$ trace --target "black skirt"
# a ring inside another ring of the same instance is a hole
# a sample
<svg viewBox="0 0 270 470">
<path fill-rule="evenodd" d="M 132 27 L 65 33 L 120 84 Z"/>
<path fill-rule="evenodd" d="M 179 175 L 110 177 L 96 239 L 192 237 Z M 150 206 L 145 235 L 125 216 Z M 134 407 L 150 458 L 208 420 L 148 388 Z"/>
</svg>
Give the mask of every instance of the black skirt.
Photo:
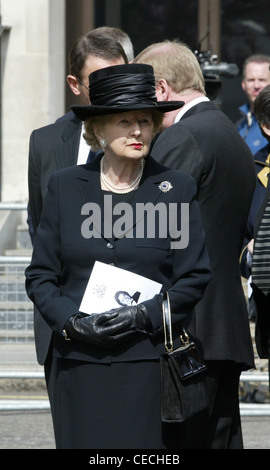
<svg viewBox="0 0 270 470">
<path fill-rule="evenodd" d="M 181 448 L 181 426 L 176 424 L 162 424 L 160 414 L 160 366 L 159 361 L 141 361 L 125 363 L 98 364 L 55 358 L 57 362 L 55 382 L 56 390 L 54 407 L 54 426 L 57 449 L 160 449 Z"/>
</svg>

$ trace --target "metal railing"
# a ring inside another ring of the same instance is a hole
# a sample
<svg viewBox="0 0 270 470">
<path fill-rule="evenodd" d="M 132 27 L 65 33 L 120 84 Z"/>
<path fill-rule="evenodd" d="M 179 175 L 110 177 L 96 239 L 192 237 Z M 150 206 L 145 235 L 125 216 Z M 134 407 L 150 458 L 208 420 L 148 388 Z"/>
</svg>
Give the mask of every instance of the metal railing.
<svg viewBox="0 0 270 470">
<path fill-rule="evenodd" d="M 30 371 L 37 364 L 35 351 L 33 325 L 33 305 L 26 293 L 25 286 L 25 278 L 24 273 L 31 260 L 31 256 L 22 256 L 19 254 L 16 256 L 0 256 L 0 370 L 7 373 L 15 368 L 19 369 L 28 367 Z M 17 202 L 0 202 L 0 211 L 25 211 L 27 208 L 27 203 Z"/>
<path fill-rule="evenodd" d="M 34 342 L 33 319 L 33 306 L 26 293 L 24 272 L 26 267 L 30 262 L 30 258 L 26 257 L 9 257 L 1 256 L 0 259 L 0 365 L 1 369 L 10 367 L 33 366 L 36 362 Z"/>
<path fill-rule="evenodd" d="M 0 202 L 0 210 L 27 210 L 27 203 L 19 202 Z"/>
</svg>

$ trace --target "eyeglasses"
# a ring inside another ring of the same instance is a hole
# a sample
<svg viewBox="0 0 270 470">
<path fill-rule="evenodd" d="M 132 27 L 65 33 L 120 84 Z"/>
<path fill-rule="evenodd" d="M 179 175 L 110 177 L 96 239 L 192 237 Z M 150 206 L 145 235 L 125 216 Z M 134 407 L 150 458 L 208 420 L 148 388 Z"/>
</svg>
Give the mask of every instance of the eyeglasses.
<svg viewBox="0 0 270 470">
<path fill-rule="evenodd" d="M 83 86 L 89 91 L 90 91 L 89 86 L 85 85 L 82 80 L 78 77 L 76 77 L 79 83 Z"/>
</svg>

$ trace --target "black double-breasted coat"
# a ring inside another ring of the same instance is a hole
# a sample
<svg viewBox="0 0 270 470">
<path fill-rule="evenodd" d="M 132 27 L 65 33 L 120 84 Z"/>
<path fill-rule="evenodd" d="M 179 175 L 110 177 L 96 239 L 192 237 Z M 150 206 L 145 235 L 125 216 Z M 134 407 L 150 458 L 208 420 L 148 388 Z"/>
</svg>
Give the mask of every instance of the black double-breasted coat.
<svg viewBox="0 0 270 470">
<path fill-rule="evenodd" d="M 171 433 L 171 426 L 164 432 L 160 415 L 160 384 L 159 357 L 164 351 L 164 338 L 162 330 L 162 293 L 145 302 L 153 327 L 153 334 L 136 332 L 125 341 L 109 349 L 100 348 L 89 343 L 76 341 L 65 341 L 62 332 L 67 319 L 79 311 L 80 303 L 95 261 L 100 261 L 144 276 L 162 284 L 162 292 L 169 291 L 173 316 L 175 348 L 179 342 L 177 324 L 184 322 L 192 313 L 194 307 L 203 295 L 211 274 L 196 194 L 196 186 L 193 178 L 162 166 L 148 156 L 139 188 L 131 195 L 130 206 L 134 217 L 125 223 L 120 236 L 113 231 L 111 237 L 104 235 L 104 196 L 111 196 L 100 189 L 100 157 L 88 164 L 65 169 L 53 174 L 50 180 L 40 223 L 37 230 L 32 261 L 26 272 L 26 288 L 29 296 L 53 332 L 53 361 L 57 366 L 57 373 L 53 377 L 56 388 L 51 400 L 57 448 L 133 447 L 160 448 L 168 446 L 179 447 L 181 439 L 177 432 Z M 89 203 L 100 209 L 101 219 L 92 216 L 91 230 L 95 233 L 95 237 L 88 237 L 82 226 L 91 215 L 87 209 Z M 150 238 L 147 231 L 147 217 L 161 204 L 163 219 L 149 218 L 152 223 Z M 172 227 L 189 234 L 183 245 L 173 247 L 172 243 L 177 241 Z M 139 223 L 143 225 L 144 236 L 137 236 L 136 229 Z M 177 208 L 172 221 L 169 214 L 171 205 Z M 147 209 L 138 216 L 137 209 L 142 203 Z M 183 203 L 188 209 L 188 219 L 186 211 L 182 212 Z"/>
<path fill-rule="evenodd" d="M 103 193 L 100 187 L 100 157 L 88 164 L 65 169 L 55 173 L 51 178 L 40 223 L 37 232 L 32 261 L 26 272 L 26 287 L 30 297 L 50 327 L 55 333 L 55 354 L 65 357 L 90 361 L 111 361 L 115 358 L 125 361 L 152 358 L 158 358 L 163 348 L 163 337 L 159 334 L 150 339 L 146 336 L 133 338 L 118 350 L 104 352 L 88 345 L 63 341 L 62 332 L 66 320 L 72 315 L 78 312 L 81 300 L 93 266 L 96 260 L 140 274 L 162 284 L 164 292 L 169 289 L 174 321 L 182 320 L 191 313 L 194 306 L 200 299 L 210 278 L 209 260 L 204 243 L 204 235 L 201 225 L 200 212 L 196 196 L 196 186 L 193 178 L 162 166 L 148 156 L 140 186 L 135 192 L 131 204 L 134 216 L 134 224 L 126 227 L 127 236 L 107 238 L 99 230 L 99 220 L 96 225 L 97 230 L 96 237 L 87 238 L 82 235 L 82 224 L 90 215 L 86 213 L 82 216 L 82 208 L 89 202 L 98 204 L 103 215 Z M 136 208 L 143 203 L 154 207 L 160 203 L 167 208 L 168 219 L 165 223 L 169 223 L 169 205 L 177 203 L 177 225 L 180 230 L 182 223 L 189 223 L 189 239 L 186 248 L 172 248 L 171 242 L 176 241 L 169 234 L 165 237 L 159 233 L 158 221 L 156 221 L 155 236 L 136 237 Z M 154 333 L 158 333 L 162 325 L 161 304 L 162 296 L 158 295 L 146 303 L 154 328 Z M 189 204 L 189 220 L 181 220 L 182 208 L 181 203 Z M 172 188 L 165 192 L 159 187 L 162 182 L 169 182 Z"/>
</svg>

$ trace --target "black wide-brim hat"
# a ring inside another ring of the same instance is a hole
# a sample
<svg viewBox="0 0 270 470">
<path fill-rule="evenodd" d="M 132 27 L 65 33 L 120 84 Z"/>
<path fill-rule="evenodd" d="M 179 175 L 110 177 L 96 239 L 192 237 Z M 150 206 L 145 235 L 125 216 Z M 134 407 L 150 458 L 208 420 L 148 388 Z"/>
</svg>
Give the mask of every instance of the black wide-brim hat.
<svg viewBox="0 0 270 470">
<path fill-rule="evenodd" d="M 145 64 L 126 64 L 107 67 L 96 71 L 89 75 L 89 96 L 91 105 L 83 106 L 78 105 L 70 106 L 76 116 L 83 121 L 89 117 L 126 112 L 124 111 L 155 109 L 164 113 L 181 108 L 185 103 L 182 101 L 164 101 L 158 102 L 156 96 L 155 80 L 153 66 Z"/>
</svg>

